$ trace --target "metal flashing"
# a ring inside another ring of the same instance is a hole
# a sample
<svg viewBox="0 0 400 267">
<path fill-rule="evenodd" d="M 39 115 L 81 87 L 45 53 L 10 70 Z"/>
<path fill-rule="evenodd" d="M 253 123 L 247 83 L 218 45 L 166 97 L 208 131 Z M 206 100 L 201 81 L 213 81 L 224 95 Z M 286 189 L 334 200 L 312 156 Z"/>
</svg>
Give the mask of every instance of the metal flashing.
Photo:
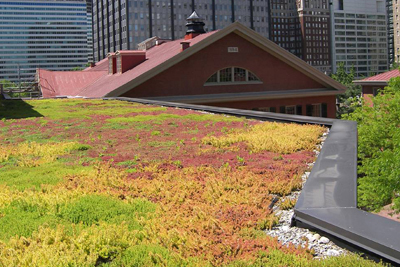
<svg viewBox="0 0 400 267">
<path fill-rule="evenodd" d="M 310 228 L 327 233 L 336 238 L 345 242 L 355 249 L 360 249 L 396 265 L 400 265 L 400 223 L 380 216 L 357 209 L 357 122 L 332 119 L 264 112 L 206 106 L 140 99 L 116 97 L 103 99 L 111 99 L 172 107 L 183 108 L 257 119 L 267 121 L 290 122 L 305 124 L 320 124 L 330 127 L 330 131 L 298 200 L 295 209 L 294 224 Z"/>
</svg>

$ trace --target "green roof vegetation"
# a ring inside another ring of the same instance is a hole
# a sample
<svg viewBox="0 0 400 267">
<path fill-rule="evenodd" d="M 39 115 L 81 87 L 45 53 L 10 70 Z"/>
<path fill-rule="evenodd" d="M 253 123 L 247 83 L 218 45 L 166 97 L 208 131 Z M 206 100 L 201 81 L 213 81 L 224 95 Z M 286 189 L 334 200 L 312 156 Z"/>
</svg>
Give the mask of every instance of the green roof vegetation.
<svg viewBox="0 0 400 267">
<path fill-rule="evenodd" d="M 314 261 L 312 250 L 292 245 L 284 246 L 275 239 L 266 235 L 264 230 L 273 226 L 278 219 L 269 206 L 274 196 L 284 197 L 302 186 L 301 176 L 315 158 L 313 150 L 326 129 L 318 126 L 270 123 L 180 109 L 150 106 L 117 101 L 60 99 L 28 101 L 0 101 L 0 266 L 232 266 L 383 266 L 352 255 Z M 295 204 L 289 201 L 285 206 L 289 208 Z"/>
</svg>

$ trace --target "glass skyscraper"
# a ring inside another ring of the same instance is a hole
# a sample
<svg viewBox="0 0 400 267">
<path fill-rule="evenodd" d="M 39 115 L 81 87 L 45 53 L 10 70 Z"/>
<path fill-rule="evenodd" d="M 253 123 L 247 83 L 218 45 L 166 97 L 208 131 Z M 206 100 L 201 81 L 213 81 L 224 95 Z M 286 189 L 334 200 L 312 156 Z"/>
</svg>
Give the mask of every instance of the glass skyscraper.
<svg viewBox="0 0 400 267">
<path fill-rule="evenodd" d="M 11 1 L 4 1 L 0 0 L 0 80 L 4 79 L 15 82 L 33 81 L 36 72 L 36 68 L 44 68 L 50 70 L 68 70 L 78 67 L 84 67 L 93 55 L 90 47 L 92 26 L 90 10 L 87 6 L 86 0 L 39 0 L 29 1 L 25 0 Z"/>
</svg>

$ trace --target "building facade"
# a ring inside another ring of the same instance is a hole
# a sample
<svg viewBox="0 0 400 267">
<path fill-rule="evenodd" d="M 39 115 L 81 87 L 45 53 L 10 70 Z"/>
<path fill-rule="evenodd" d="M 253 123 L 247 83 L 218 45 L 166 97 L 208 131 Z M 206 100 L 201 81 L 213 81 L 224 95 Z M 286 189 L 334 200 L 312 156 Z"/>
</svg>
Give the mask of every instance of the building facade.
<svg viewBox="0 0 400 267">
<path fill-rule="evenodd" d="M 392 13 L 393 19 L 392 17 L 393 23 L 393 42 L 394 48 L 393 46 L 394 54 L 394 60 L 396 63 L 400 63 L 400 1 L 398 0 L 394 0 L 392 1 L 393 7 L 393 15 Z"/>
<path fill-rule="evenodd" d="M 247 1 L 239 0 L 163 0 L 159 1 L 151 0 L 140 1 L 136 0 L 93 0 L 93 11 L 94 55 L 96 61 L 100 60 L 106 57 L 107 53 L 119 50 L 136 50 L 138 44 L 151 37 L 156 36 L 162 39 L 166 39 L 173 40 L 182 38 L 185 34 L 185 21 L 195 9 L 200 16 L 204 18 L 206 31 L 211 31 L 224 28 L 233 22 L 238 21 L 247 26 L 255 30 L 265 37 L 269 37 L 269 0 L 249 0 Z"/>
<path fill-rule="evenodd" d="M 302 33 L 302 45 L 303 59 L 308 63 L 323 72 L 328 74 L 332 71 L 331 67 L 330 48 L 330 15 L 329 0 L 297 0 L 297 5 Z"/>
<path fill-rule="evenodd" d="M 92 0 L 86 0 L 87 16 L 87 34 L 88 54 L 88 62 L 94 62 L 93 43 L 93 19 L 92 12 L 93 8 L 92 4 Z"/>
<path fill-rule="evenodd" d="M 279 45 L 292 53 L 302 59 L 304 59 L 303 54 L 303 41 L 302 30 L 299 17 L 297 6 L 297 0 L 270 0 L 270 22 L 271 20 L 270 28 L 270 39 Z"/>
<path fill-rule="evenodd" d="M 270 39 L 316 68 L 325 73 L 331 73 L 330 42 L 330 13 L 328 0 L 270 0 Z"/>
<path fill-rule="evenodd" d="M 331 16 L 332 22 L 332 60 L 333 72 L 336 72 L 336 68 L 340 62 L 343 62 L 345 67 L 348 71 L 354 66 L 356 77 L 365 77 L 386 71 L 389 67 L 388 52 L 388 41 L 387 22 L 386 5 L 384 0 L 334 0 L 332 4 Z"/>
<path fill-rule="evenodd" d="M 394 38 L 394 27 L 393 23 L 394 7 L 394 2 L 396 1 L 390 0 L 386 0 L 387 18 L 387 22 L 388 42 L 388 55 L 389 65 L 392 67 L 395 59 Z"/>
<path fill-rule="evenodd" d="M 68 0 L 36 0 L 34 1 L 22 0 L 16 1 L 0 1 L 0 76 L 0 80 L 4 79 L 15 82 L 26 82 L 33 81 L 37 68 L 44 68 L 54 70 L 67 70 L 76 67 L 83 67 L 88 61 L 88 17 L 86 2 L 85 0 L 78 1 Z"/>
</svg>

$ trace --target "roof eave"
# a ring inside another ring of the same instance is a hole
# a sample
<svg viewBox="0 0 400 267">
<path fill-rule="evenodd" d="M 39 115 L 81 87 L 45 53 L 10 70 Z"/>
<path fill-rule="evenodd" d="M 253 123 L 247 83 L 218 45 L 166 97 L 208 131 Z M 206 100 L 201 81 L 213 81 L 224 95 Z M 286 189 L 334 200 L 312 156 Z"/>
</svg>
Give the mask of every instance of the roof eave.
<svg viewBox="0 0 400 267">
<path fill-rule="evenodd" d="M 373 80 L 367 81 L 360 80 L 356 80 L 352 82 L 355 84 L 364 85 L 379 85 L 386 86 L 388 85 L 388 81 L 371 81 Z"/>
<path fill-rule="evenodd" d="M 203 95 L 185 95 L 177 96 L 155 97 L 142 97 L 145 99 L 163 101 L 174 102 L 178 103 L 199 104 L 203 103 L 204 104 L 225 102 L 244 101 L 265 100 L 269 100 L 287 98 L 297 98 L 319 96 L 333 96 L 346 92 L 332 89 L 304 89 L 302 90 L 278 91 L 262 92 L 240 93 L 209 94 Z"/>
</svg>

